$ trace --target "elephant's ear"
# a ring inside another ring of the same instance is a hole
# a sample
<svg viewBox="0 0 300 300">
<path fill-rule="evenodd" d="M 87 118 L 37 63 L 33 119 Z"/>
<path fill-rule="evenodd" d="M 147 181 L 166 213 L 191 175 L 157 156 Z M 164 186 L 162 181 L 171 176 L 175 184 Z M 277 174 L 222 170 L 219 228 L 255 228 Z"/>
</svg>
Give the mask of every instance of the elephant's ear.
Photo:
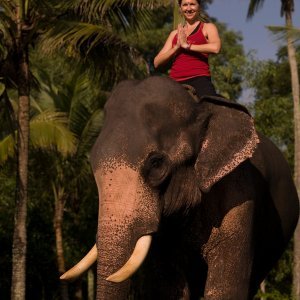
<svg viewBox="0 0 300 300">
<path fill-rule="evenodd" d="M 200 189 L 204 192 L 208 192 L 214 184 L 237 167 L 240 164 L 251 157 L 259 141 L 257 134 L 254 127 L 254 123 L 253 119 L 244 106 L 219 97 L 206 97 L 201 99 L 201 103 L 206 103 L 209 108 L 211 115 L 198 157 L 195 164 L 195 169 L 200 182 Z"/>
</svg>

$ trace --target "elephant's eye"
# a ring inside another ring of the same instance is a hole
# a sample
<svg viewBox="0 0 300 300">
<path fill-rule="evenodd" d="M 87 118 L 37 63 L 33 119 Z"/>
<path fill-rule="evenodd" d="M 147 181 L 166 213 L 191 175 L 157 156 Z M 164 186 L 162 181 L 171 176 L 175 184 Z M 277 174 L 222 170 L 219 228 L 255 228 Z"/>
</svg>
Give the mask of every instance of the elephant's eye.
<svg viewBox="0 0 300 300">
<path fill-rule="evenodd" d="M 168 176 L 170 168 L 170 162 L 169 158 L 165 154 L 157 152 L 151 152 L 146 159 L 144 163 L 141 171 L 143 176 L 145 180 L 150 186 L 155 187 L 159 186 L 166 178 Z"/>
<path fill-rule="evenodd" d="M 159 168 L 163 165 L 164 161 L 164 157 L 151 157 L 149 161 L 151 165 L 151 167 L 155 168 Z"/>
</svg>

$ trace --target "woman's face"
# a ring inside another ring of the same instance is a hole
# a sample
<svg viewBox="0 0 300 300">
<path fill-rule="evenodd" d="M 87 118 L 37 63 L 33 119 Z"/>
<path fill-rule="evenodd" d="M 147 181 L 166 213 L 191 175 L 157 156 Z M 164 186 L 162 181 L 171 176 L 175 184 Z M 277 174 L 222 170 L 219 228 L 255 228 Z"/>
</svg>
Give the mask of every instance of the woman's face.
<svg viewBox="0 0 300 300">
<path fill-rule="evenodd" d="M 197 19 L 198 16 L 200 11 L 200 6 L 197 0 L 182 0 L 180 5 L 180 9 L 184 17 L 187 21 L 192 21 L 196 19 Z"/>
</svg>

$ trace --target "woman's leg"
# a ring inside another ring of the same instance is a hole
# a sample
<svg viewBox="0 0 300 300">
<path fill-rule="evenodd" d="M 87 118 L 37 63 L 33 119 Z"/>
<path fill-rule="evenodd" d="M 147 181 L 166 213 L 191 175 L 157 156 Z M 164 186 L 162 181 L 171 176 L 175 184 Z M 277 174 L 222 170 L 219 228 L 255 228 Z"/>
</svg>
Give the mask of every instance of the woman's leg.
<svg viewBox="0 0 300 300">
<path fill-rule="evenodd" d="M 179 82 L 182 84 L 187 84 L 192 86 L 195 88 L 197 95 L 199 98 L 206 95 L 212 96 L 216 96 L 217 95 L 214 87 L 211 81 L 211 78 L 206 76 L 200 76 L 202 77 L 197 77 L 189 79 L 182 81 Z"/>
</svg>

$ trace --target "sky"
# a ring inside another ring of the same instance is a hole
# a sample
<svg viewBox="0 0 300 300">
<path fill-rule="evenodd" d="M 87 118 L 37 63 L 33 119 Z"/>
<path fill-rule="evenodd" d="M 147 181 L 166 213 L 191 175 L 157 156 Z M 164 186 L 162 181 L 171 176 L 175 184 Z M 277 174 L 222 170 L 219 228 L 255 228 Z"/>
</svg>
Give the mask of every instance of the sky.
<svg viewBox="0 0 300 300">
<path fill-rule="evenodd" d="M 247 21 L 246 19 L 249 0 L 214 0 L 212 4 L 208 7 L 207 12 L 209 16 L 214 17 L 220 22 L 227 24 L 228 29 L 241 32 L 243 37 L 243 43 L 245 51 L 256 50 L 255 58 L 262 60 L 269 59 L 276 60 L 276 54 L 277 50 L 280 45 L 279 43 L 266 27 L 270 25 L 277 26 L 285 26 L 285 18 L 280 16 L 281 0 L 265 0 L 263 6 L 257 11 L 252 19 Z M 300 28 L 300 0 L 294 0 L 295 8 L 293 16 L 293 26 Z"/>
</svg>

